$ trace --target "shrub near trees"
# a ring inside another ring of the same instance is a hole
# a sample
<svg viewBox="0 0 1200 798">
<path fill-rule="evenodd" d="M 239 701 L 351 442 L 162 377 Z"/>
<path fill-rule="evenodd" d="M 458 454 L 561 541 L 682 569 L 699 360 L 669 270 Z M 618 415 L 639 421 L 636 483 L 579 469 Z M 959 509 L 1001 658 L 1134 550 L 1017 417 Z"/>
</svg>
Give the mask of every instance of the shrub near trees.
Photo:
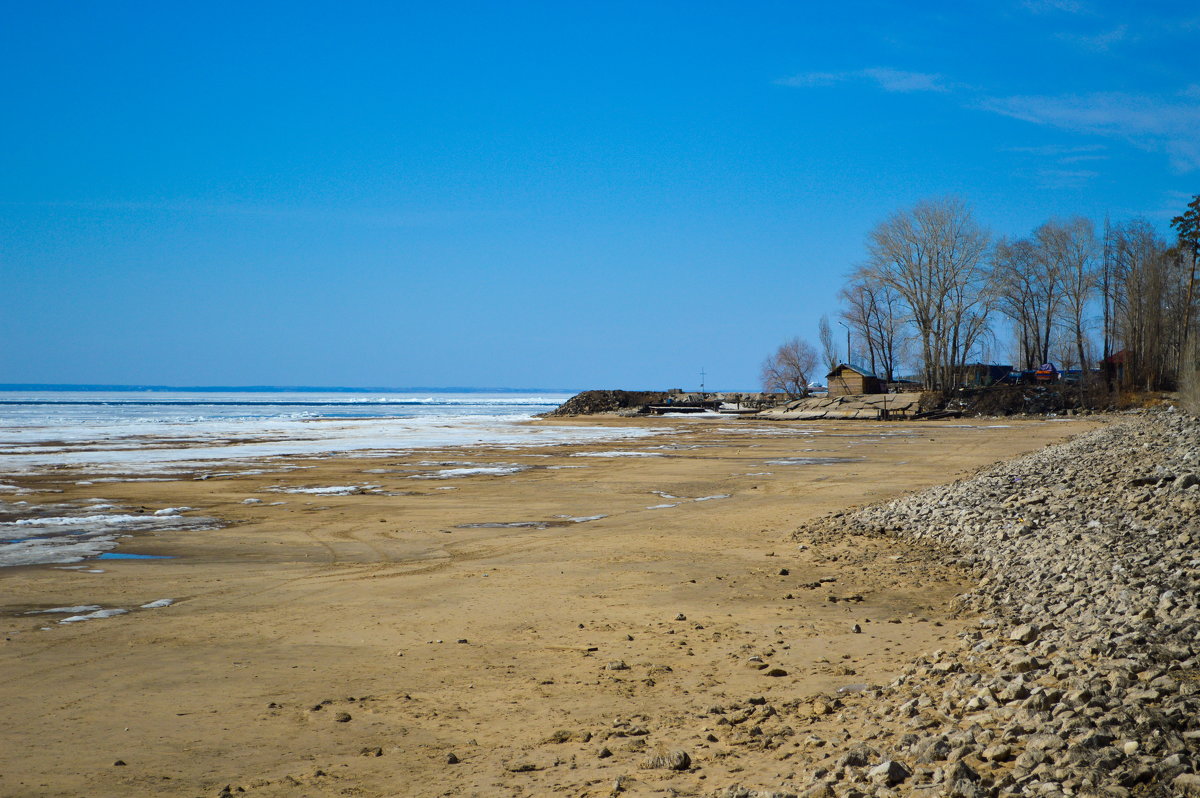
<svg viewBox="0 0 1200 798">
<path fill-rule="evenodd" d="M 792 398 L 802 398 L 809 394 L 809 385 L 817 367 L 818 359 L 817 353 L 810 343 L 799 338 L 794 338 L 780 345 L 776 352 L 765 360 L 761 368 L 761 379 L 764 391 L 785 394 Z"/>
</svg>

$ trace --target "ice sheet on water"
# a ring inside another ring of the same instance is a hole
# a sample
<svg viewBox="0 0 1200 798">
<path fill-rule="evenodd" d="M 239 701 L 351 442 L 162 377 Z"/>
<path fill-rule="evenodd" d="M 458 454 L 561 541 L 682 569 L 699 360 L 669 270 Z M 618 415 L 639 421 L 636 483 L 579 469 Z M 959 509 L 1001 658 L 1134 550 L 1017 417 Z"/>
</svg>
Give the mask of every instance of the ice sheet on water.
<svg viewBox="0 0 1200 798">
<path fill-rule="evenodd" d="M 626 440 L 665 433 L 669 428 L 626 428 L 529 424 L 541 401 L 557 401 L 557 397 L 487 397 L 472 395 L 433 397 L 430 403 L 420 404 L 413 397 L 395 397 L 387 401 L 397 406 L 382 413 L 351 415 L 337 408 L 371 406 L 352 397 L 277 393 L 269 395 L 243 394 L 232 395 L 156 394 L 152 397 L 106 394 L 29 397 L 30 405 L 23 409 L 5 408 L 0 415 L 0 433 L 0 473 L 28 472 L 67 462 L 78 467 L 125 475 L 210 469 L 217 463 L 233 465 L 253 457 L 338 455 L 471 446 L 542 446 Z M 299 413 L 283 405 L 315 401 L 321 410 Z M 64 406 L 37 405 L 49 399 Z M 190 411 L 179 412 L 184 401 Z"/>
</svg>

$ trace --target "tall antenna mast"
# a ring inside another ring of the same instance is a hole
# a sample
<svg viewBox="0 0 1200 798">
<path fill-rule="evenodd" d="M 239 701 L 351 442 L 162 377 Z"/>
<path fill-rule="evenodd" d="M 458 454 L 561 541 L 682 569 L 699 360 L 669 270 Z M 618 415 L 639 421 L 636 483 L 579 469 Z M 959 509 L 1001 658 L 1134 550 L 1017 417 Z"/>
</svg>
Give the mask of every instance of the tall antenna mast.
<svg viewBox="0 0 1200 798">
<path fill-rule="evenodd" d="M 700 391 L 702 394 L 705 393 L 705 381 L 706 373 L 703 367 L 701 368 L 700 375 L 701 380 L 700 387 Z"/>
</svg>

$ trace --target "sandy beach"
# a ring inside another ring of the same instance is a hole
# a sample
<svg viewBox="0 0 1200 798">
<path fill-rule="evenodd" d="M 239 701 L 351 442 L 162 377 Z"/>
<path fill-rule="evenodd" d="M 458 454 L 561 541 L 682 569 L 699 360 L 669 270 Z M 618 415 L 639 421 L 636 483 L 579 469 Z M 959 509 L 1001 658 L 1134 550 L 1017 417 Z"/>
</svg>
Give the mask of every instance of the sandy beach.
<svg viewBox="0 0 1200 798">
<path fill-rule="evenodd" d="M 950 604 L 967 583 L 912 545 L 867 539 L 797 545 L 789 535 L 804 520 L 937 484 L 1095 427 L 1099 421 L 1026 420 L 908 423 L 776 423 L 732 420 L 616 419 L 553 422 L 669 427 L 670 433 L 615 443 L 424 450 L 378 457 L 278 458 L 208 479 L 97 482 L 73 468 L 16 479 L 32 503 L 104 499 L 133 513 L 185 507 L 184 515 L 218 519 L 221 527 L 128 537 L 118 551 L 171 559 L 86 561 L 84 569 L 38 566 L 0 569 L 0 695 L 8 716 L 0 735 L 0 796 L 216 795 L 224 789 L 257 796 L 613 795 L 703 795 L 740 777 L 766 782 L 790 771 L 806 754 L 800 742 L 774 749 L 740 747 L 709 708 L 798 699 L 888 680 L 917 655 L 938 648 L 963 626 Z M 47 609 L 84 607 L 128 610 L 125 614 L 66 624 Z M 684 770 L 642 767 L 655 753 L 683 750 L 691 760 Z"/>
</svg>

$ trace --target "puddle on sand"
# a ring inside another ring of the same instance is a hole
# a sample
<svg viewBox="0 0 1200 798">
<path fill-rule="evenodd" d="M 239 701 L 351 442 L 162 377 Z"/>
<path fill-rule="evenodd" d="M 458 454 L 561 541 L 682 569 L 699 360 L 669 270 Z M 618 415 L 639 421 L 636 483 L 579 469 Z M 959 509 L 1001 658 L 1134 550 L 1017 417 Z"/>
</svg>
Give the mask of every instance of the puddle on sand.
<svg viewBox="0 0 1200 798">
<path fill-rule="evenodd" d="M 164 555 L 153 555 L 110 552 L 99 554 L 95 559 L 104 560 L 145 560 L 172 559 L 176 557 Z"/>
<path fill-rule="evenodd" d="M 608 517 L 607 515 L 581 516 L 564 516 L 556 516 L 556 520 L 535 522 L 531 521 L 513 522 L 491 522 L 460 524 L 454 528 L 463 529 L 521 528 L 544 529 L 552 527 L 560 527 L 599 520 Z"/>
</svg>

